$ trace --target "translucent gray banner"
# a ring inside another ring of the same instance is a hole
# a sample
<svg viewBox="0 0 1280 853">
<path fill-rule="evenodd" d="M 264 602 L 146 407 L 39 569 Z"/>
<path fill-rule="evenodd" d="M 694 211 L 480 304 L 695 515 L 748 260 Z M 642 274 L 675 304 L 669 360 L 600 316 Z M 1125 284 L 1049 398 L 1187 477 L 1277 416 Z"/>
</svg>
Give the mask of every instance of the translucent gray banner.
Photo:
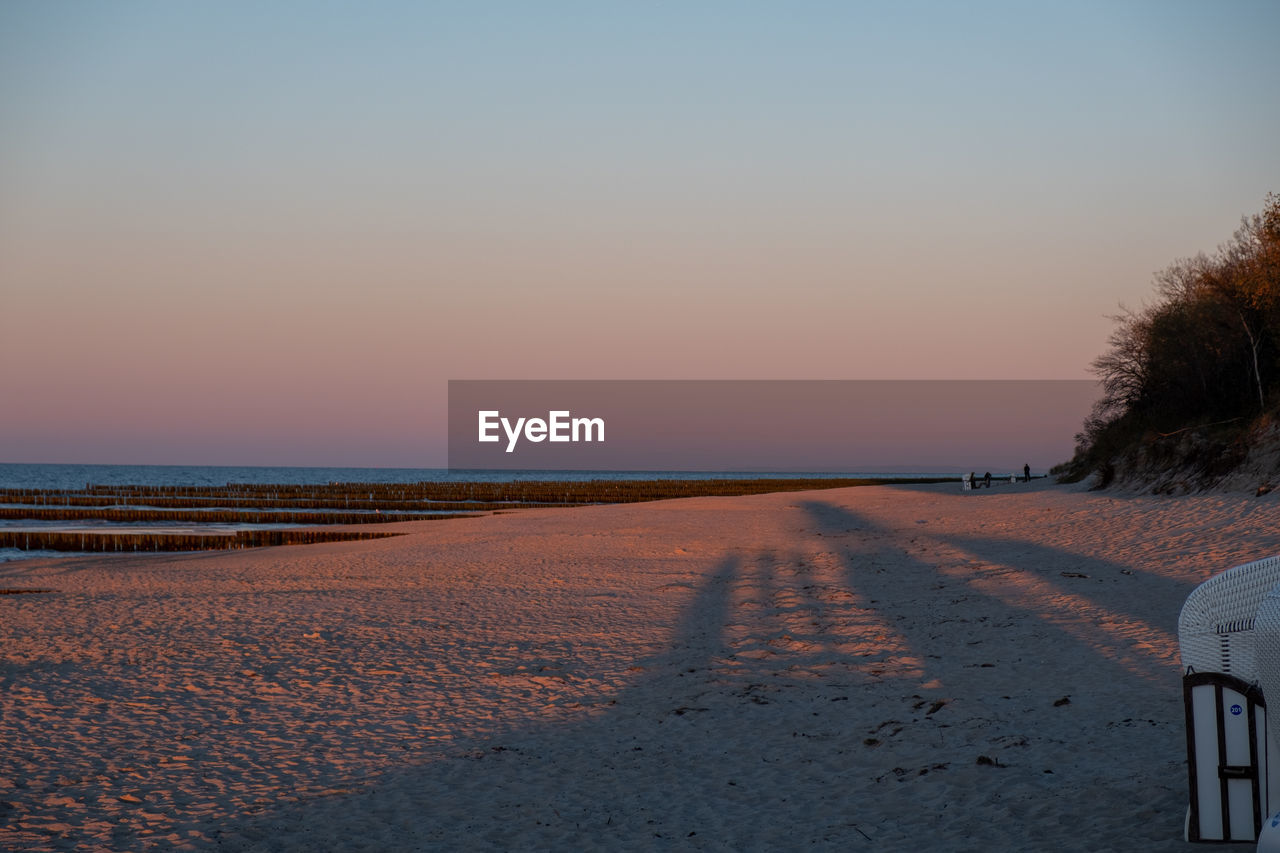
<svg viewBox="0 0 1280 853">
<path fill-rule="evenodd" d="M 885 381 L 831 380 L 453 380 L 449 382 L 449 463 L 450 469 L 647 471 L 944 472 L 1020 472 L 1027 463 L 1039 472 L 1070 457 L 1074 439 L 1099 392 L 1095 382 L 1083 380 Z"/>
</svg>

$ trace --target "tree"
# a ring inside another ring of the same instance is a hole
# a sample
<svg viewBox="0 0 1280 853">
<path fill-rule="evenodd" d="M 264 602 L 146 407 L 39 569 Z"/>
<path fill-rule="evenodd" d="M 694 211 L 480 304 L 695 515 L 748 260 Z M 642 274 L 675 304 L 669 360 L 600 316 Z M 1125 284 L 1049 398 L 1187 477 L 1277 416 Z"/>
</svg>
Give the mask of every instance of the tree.
<svg viewBox="0 0 1280 853">
<path fill-rule="evenodd" d="M 1229 243 L 1219 249 L 1217 256 L 1204 273 L 1207 285 L 1234 311 L 1248 340 L 1251 372 L 1260 411 L 1266 411 L 1266 396 L 1262 353 L 1271 347 L 1280 313 L 1280 198 L 1269 192 L 1263 213 L 1242 219 L 1241 225 Z"/>
<path fill-rule="evenodd" d="M 1280 397 L 1280 196 L 1270 193 L 1260 214 L 1244 217 L 1234 236 L 1214 253 L 1179 260 L 1155 276 L 1156 300 L 1140 311 L 1126 311 L 1118 317 L 1107 351 L 1091 365 L 1102 382 L 1103 395 L 1086 421 L 1071 468 L 1078 473 L 1085 467 L 1109 467 L 1111 457 L 1151 438 L 1185 431 L 1188 427 L 1244 420 L 1267 409 L 1269 401 Z"/>
</svg>

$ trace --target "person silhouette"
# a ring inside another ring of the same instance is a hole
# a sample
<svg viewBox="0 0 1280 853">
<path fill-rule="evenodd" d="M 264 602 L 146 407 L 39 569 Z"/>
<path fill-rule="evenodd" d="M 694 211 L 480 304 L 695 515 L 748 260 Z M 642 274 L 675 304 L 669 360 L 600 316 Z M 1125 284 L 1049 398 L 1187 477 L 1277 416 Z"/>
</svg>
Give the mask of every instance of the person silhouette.
<svg viewBox="0 0 1280 853">
<path fill-rule="evenodd" d="M 1030 479 L 1030 469 L 1029 464 L 1024 464 L 1024 481 L 1029 483 Z"/>
<path fill-rule="evenodd" d="M 991 474 L 989 471 L 984 474 L 984 486 L 989 489 L 991 485 Z"/>
</svg>

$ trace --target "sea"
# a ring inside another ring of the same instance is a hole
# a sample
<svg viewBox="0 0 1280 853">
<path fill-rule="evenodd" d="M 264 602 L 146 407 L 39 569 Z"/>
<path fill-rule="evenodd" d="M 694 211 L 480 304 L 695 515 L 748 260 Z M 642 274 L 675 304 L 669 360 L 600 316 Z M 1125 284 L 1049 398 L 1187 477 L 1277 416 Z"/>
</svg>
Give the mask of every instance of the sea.
<svg viewBox="0 0 1280 853">
<path fill-rule="evenodd" d="M 269 485 L 319 485 L 333 483 L 505 482 L 539 480 L 565 481 L 616 480 L 802 478 L 960 478 L 959 472 L 904 471 L 852 472 L 734 471 L 506 471 L 427 468 L 372 468 L 326 467 L 55 464 L 0 463 L 0 488 L 74 490 L 90 485 L 188 486 L 213 487 L 234 484 Z"/>
</svg>

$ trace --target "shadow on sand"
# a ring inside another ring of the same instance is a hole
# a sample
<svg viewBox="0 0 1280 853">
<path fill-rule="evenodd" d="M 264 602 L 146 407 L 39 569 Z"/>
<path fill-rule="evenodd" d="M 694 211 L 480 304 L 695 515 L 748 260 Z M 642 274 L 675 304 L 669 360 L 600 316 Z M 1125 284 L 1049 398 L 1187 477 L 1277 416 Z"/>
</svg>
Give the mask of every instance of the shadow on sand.
<svg viewBox="0 0 1280 853">
<path fill-rule="evenodd" d="M 635 681 L 590 716 L 493 733 L 484 744 L 434 760 L 389 770 L 363 791 L 289 804 L 224 825 L 212 842 L 221 850 L 282 850 L 310 846 L 334 849 L 657 849 L 774 850 L 807 847 L 875 850 L 1186 849 L 1180 838 L 1185 786 L 1181 708 L 1177 666 L 1169 666 L 1170 604 L 1191 587 L 1112 564 L 1017 540 L 890 530 L 838 504 L 811 500 L 799 504 L 805 535 L 784 548 L 727 555 L 708 563 L 666 651 L 635 662 Z M 1122 833 L 1098 816 L 1118 812 L 1127 825 Z M 1134 755 L 1145 756 L 1146 775 L 1133 777 Z"/>
</svg>

